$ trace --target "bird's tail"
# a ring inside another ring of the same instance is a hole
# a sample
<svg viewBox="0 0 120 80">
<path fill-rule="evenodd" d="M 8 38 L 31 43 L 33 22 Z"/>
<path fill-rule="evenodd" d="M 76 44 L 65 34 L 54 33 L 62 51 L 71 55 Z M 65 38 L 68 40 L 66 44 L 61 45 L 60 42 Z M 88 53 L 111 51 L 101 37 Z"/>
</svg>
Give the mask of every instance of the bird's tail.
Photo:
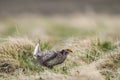
<svg viewBox="0 0 120 80">
<path fill-rule="evenodd" d="M 36 60 L 38 55 L 41 51 L 40 46 L 40 45 L 40 39 L 36 46 L 34 50 L 33 56 Z"/>
</svg>

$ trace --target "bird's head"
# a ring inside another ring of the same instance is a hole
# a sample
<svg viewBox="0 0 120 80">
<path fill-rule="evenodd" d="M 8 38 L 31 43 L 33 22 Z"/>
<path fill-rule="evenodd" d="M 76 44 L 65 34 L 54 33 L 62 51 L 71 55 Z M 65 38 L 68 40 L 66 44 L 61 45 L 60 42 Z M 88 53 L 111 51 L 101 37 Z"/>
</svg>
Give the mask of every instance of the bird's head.
<svg viewBox="0 0 120 80">
<path fill-rule="evenodd" d="M 64 50 L 68 51 L 66 52 L 74 52 L 69 48 L 68 48 Z"/>
<path fill-rule="evenodd" d="M 60 52 L 64 55 L 65 55 L 69 53 L 74 52 L 69 48 L 65 49 L 64 49 Z"/>
</svg>

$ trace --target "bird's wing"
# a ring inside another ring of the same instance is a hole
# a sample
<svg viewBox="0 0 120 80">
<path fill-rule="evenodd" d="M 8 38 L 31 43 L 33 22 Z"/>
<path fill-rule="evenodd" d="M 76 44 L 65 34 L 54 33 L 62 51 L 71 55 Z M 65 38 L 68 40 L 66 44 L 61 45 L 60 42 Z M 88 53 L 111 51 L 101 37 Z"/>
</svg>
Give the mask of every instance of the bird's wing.
<svg viewBox="0 0 120 80">
<path fill-rule="evenodd" d="M 38 55 L 41 53 L 40 45 L 41 44 L 37 43 L 36 47 L 35 47 L 33 55 L 36 60 L 37 56 Z"/>
<path fill-rule="evenodd" d="M 46 51 L 42 54 L 45 54 L 43 56 L 43 60 L 45 64 L 48 60 L 49 61 L 54 58 L 58 55 L 56 51 L 52 50 L 50 51 Z"/>
<path fill-rule="evenodd" d="M 48 66 L 52 66 L 63 63 L 65 60 L 66 58 L 67 57 L 60 54 L 59 53 L 56 57 L 48 62 L 47 63 Z"/>
</svg>

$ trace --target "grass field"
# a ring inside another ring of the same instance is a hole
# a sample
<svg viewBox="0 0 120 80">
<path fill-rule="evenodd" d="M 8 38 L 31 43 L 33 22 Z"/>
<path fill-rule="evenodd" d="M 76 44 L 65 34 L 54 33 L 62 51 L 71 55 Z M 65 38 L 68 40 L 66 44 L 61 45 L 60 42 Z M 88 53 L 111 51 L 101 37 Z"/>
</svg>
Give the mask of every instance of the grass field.
<svg viewBox="0 0 120 80">
<path fill-rule="evenodd" d="M 83 15 L 75 14 L 67 16 L 46 16 L 34 15 L 34 17 L 31 13 L 31 15 L 22 15 L 11 17 L 3 17 L 0 21 L 0 80 L 120 80 L 120 16 L 111 15 L 95 14 Z M 39 38 L 42 42 L 41 44 L 42 50 L 44 50 L 55 49 L 60 50 L 64 48 L 71 48 L 74 52 L 69 55 L 64 63 L 56 66 L 52 69 L 51 69 L 35 64 L 34 60 L 32 56 L 34 48 Z"/>
</svg>

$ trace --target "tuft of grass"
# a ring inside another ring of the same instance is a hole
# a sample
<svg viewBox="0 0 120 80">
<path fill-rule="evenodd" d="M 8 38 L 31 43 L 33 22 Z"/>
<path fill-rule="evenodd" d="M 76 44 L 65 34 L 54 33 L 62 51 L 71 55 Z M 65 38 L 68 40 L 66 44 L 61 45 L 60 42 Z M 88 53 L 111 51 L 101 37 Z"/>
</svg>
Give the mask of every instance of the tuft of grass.
<svg viewBox="0 0 120 80">
<path fill-rule="evenodd" d="M 91 44 L 91 48 L 86 51 L 86 62 L 89 63 L 90 63 L 99 59 L 103 56 L 109 51 L 111 51 L 115 49 L 116 47 L 112 42 L 108 41 L 100 41 L 100 39 L 97 39 L 97 40 L 93 42 L 93 40 Z"/>
<path fill-rule="evenodd" d="M 119 78 L 119 74 L 120 60 L 120 54 L 118 49 L 117 51 L 113 51 L 113 52 L 109 54 L 105 54 L 102 58 L 95 62 L 94 62 L 96 66 L 97 69 L 102 71 L 100 71 L 101 73 L 101 74 L 105 76 L 105 80 L 120 80 L 116 78 Z"/>
<path fill-rule="evenodd" d="M 56 67 L 51 70 L 55 73 L 68 74 L 69 73 L 69 69 L 68 66 L 63 66 L 59 67 Z"/>
<path fill-rule="evenodd" d="M 23 68 L 25 70 L 30 69 L 28 70 L 35 71 L 43 71 L 43 69 L 40 65 L 39 67 L 35 62 L 33 58 L 33 54 L 34 46 L 35 46 L 33 42 L 32 41 L 28 39 L 16 38 L 9 38 L 6 42 L 2 43 L 2 45 L 0 47 L 0 62 L 1 66 L 0 64 L 0 69 L 5 69 L 4 66 L 6 63 L 8 66 L 12 66 L 9 68 L 12 68 L 14 70 L 18 68 Z M 50 49 L 51 47 L 48 42 L 42 42 L 41 44 L 42 46 L 40 47 L 44 50 L 45 49 Z M 6 70 L 0 70 L 4 72 L 9 70 L 10 73 L 10 70 L 6 68 Z"/>
<path fill-rule="evenodd" d="M 44 71 L 44 69 L 42 68 L 43 67 L 36 64 L 35 63 L 35 62 L 32 55 L 26 54 L 27 53 L 22 53 L 18 55 L 18 60 L 20 64 L 20 67 L 24 69 L 25 70 L 37 71 L 35 72 L 39 71 Z"/>
<path fill-rule="evenodd" d="M 80 65 L 78 65 L 79 63 L 72 61 L 68 59 L 67 58 L 65 62 L 54 67 L 52 70 L 54 73 L 67 74 L 69 74 L 71 69 Z"/>
<path fill-rule="evenodd" d="M 45 42 L 44 40 L 44 42 L 42 41 L 40 45 L 41 46 L 41 50 L 50 50 L 52 47 L 50 43 L 49 42 Z"/>
<path fill-rule="evenodd" d="M 19 60 L 20 60 L 19 55 L 23 55 L 21 54 L 23 53 L 27 55 L 32 55 L 33 48 L 34 44 L 32 43 L 33 42 L 28 39 L 16 38 L 9 38 L 8 40 L 0 45 L 0 59 L 1 57 L 0 63 L 4 62 L 3 63 L 3 64 L 7 63 L 10 67 L 11 65 L 11 69 L 12 67 L 15 71 L 15 69 L 21 67 L 19 66 L 23 66 L 25 65 L 21 64 Z"/>
<path fill-rule="evenodd" d="M 90 49 L 92 50 L 87 50 L 86 55 L 86 60 L 87 58 L 86 63 L 90 63 L 99 59 L 102 54 L 102 53 L 98 51 L 95 49 Z"/>
<path fill-rule="evenodd" d="M 92 45 L 98 47 L 98 49 L 102 50 L 103 51 L 107 51 L 112 50 L 116 48 L 116 46 L 110 41 L 104 40 L 106 41 L 101 41 L 100 39 L 96 39 L 98 40 L 94 43 L 93 41 Z"/>
</svg>

